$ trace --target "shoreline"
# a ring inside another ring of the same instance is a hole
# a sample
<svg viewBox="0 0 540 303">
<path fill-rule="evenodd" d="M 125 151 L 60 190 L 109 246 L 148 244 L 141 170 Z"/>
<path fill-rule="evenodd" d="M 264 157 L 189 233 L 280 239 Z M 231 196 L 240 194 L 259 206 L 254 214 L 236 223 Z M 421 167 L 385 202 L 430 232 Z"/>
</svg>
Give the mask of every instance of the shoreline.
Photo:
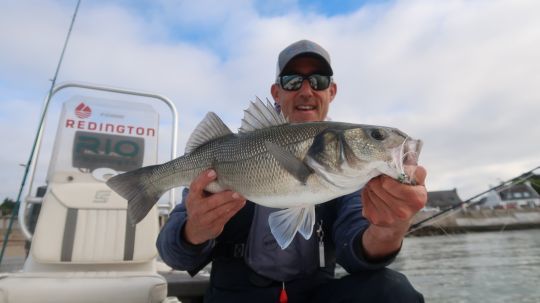
<svg viewBox="0 0 540 303">
<path fill-rule="evenodd" d="M 474 232 L 485 232 L 511 230 L 540 229 L 540 208 L 521 208 L 519 209 L 461 209 L 427 222 L 425 225 L 409 233 L 408 236 L 424 236 L 448 234 L 454 234 Z M 437 213 L 439 211 L 425 211 L 417 214 L 413 222 L 419 222 Z"/>
</svg>

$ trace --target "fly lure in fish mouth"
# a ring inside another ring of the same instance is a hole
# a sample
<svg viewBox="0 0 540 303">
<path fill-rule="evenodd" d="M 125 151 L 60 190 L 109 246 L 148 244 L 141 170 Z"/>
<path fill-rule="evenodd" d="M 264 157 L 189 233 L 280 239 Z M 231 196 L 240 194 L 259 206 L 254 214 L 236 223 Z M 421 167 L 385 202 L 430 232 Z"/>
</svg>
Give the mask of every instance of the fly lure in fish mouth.
<svg viewBox="0 0 540 303">
<path fill-rule="evenodd" d="M 399 172 L 396 178 L 397 181 L 404 184 L 416 185 L 416 181 L 414 177 L 414 170 L 408 173 L 404 170 L 406 165 L 411 165 L 416 166 L 420 150 L 422 146 L 422 142 L 418 140 L 414 140 L 407 136 L 397 151 L 397 154 L 394 158 L 394 164 L 398 171 Z M 412 147 L 406 146 L 411 140 L 414 142 Z"/>
</svg>

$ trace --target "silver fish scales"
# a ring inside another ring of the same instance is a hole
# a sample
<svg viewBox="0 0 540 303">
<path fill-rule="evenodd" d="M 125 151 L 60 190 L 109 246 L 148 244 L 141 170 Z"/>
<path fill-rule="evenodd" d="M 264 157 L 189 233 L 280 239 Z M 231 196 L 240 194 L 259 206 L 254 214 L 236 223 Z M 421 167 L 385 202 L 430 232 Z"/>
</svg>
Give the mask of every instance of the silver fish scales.
<svg viewBox="0 0 540 303">
<path fill-rule="evenodd" d="M 284 209 L 273 213 L 269 217 L 270 228 L 279 245 L 284 249 L 288 246 L 297 232 L 308 240 L 311 236 L 315 219 L 315 205 L 358 190 L 370 179 L 383 173 L 397 179 L 410 181 L 404 171 L 403 164 L 416 164 L 421 147 L 421 141 L 412 139 L 395 128 L 335 122 L 288 123 L 283 115 L 276 113 L 271 103 L 258 100 L 247 109 L 239 132 L 235 134 L 213 113 L 208 113 L 189 138 L 184 156 L 163 164 L 145 167 L 113 177 L 106 183 L 120 195 L 128 200 L 128 212 L 131 222 L 136 223 L 143 219 L 163 193 L 175 187 L 188 186 L 202 171 L 211 168 L 217 172 L 217 179 L 205 189 L 210 192 L 232 190 L 240 193 L 249 200 L 261 205 Z"/>
</svg>

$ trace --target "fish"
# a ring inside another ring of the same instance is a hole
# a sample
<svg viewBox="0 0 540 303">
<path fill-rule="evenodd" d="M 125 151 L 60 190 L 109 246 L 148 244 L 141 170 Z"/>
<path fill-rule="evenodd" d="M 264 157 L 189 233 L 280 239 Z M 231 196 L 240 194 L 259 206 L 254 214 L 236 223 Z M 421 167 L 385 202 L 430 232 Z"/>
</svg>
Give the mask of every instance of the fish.
<svg viewBox="0 0 540 303">
<path fill-rule="evenodd" d="M 212 168 L 218 177 L 204 189 L 212 193 L 230 190 L 240 193 L 246 199 L 263 206 L 280 209 L 270 214 L 268 221 L 272 233 L 282 250 L 290 244 L 294 236 L 299 232 L 306 240 L 312 236 L 315 219 L 315 205 L 326 202 L 361 189 L 369 180 L 383 173 L 404 183 L 413 183 L 414 179 L 405 172 L 405 165 L 416 165 L 422 144 L 421 140 L 413 139 L 396 128 L 331 121 L 291 123 L 267 100 L 266 104 L 258 98 L 246 108 L 238 133 L 233 133 L 215 113 L 209 112 L 197 126 L 187 141 L 184 155 L 165 163 L 141 168 L 113 176 L 105 183 L 112 189 L 128 201 L 128 215 L 130 222 L 135 224 L 142 220 L 164 193 L 175 187 L 188 186 L 203 171 Z"/>
</svg>

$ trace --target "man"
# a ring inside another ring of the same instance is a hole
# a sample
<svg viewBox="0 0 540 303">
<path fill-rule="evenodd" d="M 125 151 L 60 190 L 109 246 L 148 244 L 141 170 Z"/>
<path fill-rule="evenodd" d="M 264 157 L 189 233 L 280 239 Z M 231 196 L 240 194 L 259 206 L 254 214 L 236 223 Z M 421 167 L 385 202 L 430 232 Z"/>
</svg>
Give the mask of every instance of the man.
<svg viewBox="0 0 540 303">
<path fill-rule="evenodd" d="M 423 296 L 415 291 L 404 275 L 386 268 L 398 253 L 413 216 L 425 205 L 428 197 L 424 184 L 426 170 L 418 165 L 414 171 L 417 186 L 402 184 L 387 176 L 380 176 L 371 180 L 362 190 L 318 205 L 314 235 L 308 241 L 297 235 L 289 247 L 283 250 L 277 246 L 268 229 L 267 216 L 275 210 L 256 205 L 230 190 L 210 195 L 203 189 L 217 177 L 213 170 L 204 171 L 184 193 L 183 203 L 177 206 L 158 237 L 157 246 L 163 260 L 173 268 L 184 270 L 194 274 L 212 260 L 210 286 L 205 297 L 205 302 L 336 302 L 423 302 Z M 322 121 L 326 118 L 330 105 L 337 93 L 337 85 L 332 80 L 333 73 L 329 55 L 319 44 L 306 40 L 301 40 L 285 48 L 278 57 L 276 81 L 270 88 L 277 107 L 290 122 Z M 333 279 L 336 261 L 350 273 L 345 278 Z"/>
</svg>

